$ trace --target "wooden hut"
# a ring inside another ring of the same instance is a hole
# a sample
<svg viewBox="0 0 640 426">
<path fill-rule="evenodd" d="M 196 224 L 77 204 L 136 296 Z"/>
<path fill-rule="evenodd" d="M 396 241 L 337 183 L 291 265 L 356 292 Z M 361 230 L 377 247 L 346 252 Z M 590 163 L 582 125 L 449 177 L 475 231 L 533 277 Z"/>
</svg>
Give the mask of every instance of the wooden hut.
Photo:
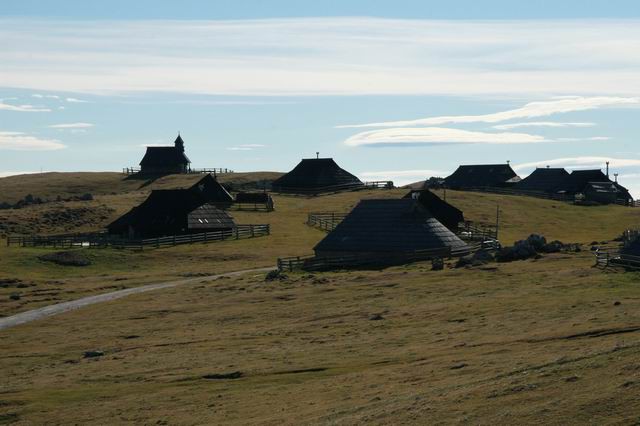
<svg viewBox="0 0 640 426">
<path fill-rule="evenodd" d="M 317 257 L 342 257 L 350 255 L 356 255 L 364 257 L 395 257 L 410 256 L 417 251 L 442 249 L 443 253 L 450 249 L 460 251 L 468 250 L 468 246 L 434 217 L 417 199 L 410 198 L 402 199 L 386 199 L 362 200 L 356 206 L 334 230 L 315 246 L 314 250 Z"/>
<path fill-rule="evenodd" d="M 515 190 L 549 193 L 555 193 L 561 190 L 567 179 L 571 175 L 563 168 L 552 168 L 546 167 L 544 168 L 537 168 L 528 176 L 517 183 L 514 187 Z"/>
<path fill-rule="evenodd" d="M 582 192 L 585 201 L 600 204 L 615 204 L 619 195 L 619 191 L 613 182 L 588 182 Z"/>
<path fill-rule="evenodd" d="M 485 165 L 462 165 L 451 175 L 445 178 L 444 183 L 447 188 L 462 190 L 478 188 L 485 188 L 508 187 L 515 184 L 520 180 L 518 176 L 509 164 L 489 164 Z"/>
<path fill-rule="evenodd" d="M 434 193 L 427 189 L 421 190 L 413 190 L 406 194 L 403 198 L 408 199 L 417 199 L 425 208 L 431 212 L 436 219 L 450 230 L 457 230 L 460 224 L 464 222 L 464 216 L 462 211 L 443 200 Z"/>
<path fill-rule="evenodd" d="M 317 158 L 313 159 L 304 159 L 292 170 L 288 173 L 277 179 L 271 184 L 274 191 L 283 193 L 314 194 L 325 192 L 330 192 L 344 190 L 348 190 L 364 186 L 364 184 L 354 175 L 339 167 L 335 161 L 331 158 Z"/>
<path fill-rule="evenodd" d="M 108 225 L 107 229 L 109 234 L 130 238 L 149 238 L 161 236 L 178 235 L 193 232 L 189 225 L 189 215 L 194 213 L 200 207 L 206 205 L 220 209 L 229 207 L 233 201 L 231 195 L 211 175 L 207 175 L 191 187 L 184 189 L 154 190 L 144 202 Z"/>
<path fill-rule="evenodd" d="M 164 174 L 187 173 L 190 168 L 190 161 L 185 153 L 184 142 L 179 134 L 174 142 L 174 146 L 151 146 L 147 147 L 146 152 L 139 165 L 141 174 Z"/>
</svg>

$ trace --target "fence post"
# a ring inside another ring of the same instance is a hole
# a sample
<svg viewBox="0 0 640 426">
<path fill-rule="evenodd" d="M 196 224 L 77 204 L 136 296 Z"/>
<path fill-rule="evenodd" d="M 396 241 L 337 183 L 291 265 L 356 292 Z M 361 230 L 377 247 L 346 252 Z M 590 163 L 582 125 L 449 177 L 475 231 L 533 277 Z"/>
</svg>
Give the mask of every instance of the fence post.
<svg viewBox="0 0 640 426">
<path fill-rule="evenodd" d="M 239 238 L 239 229 L 237 226 L 235 229 L 235 239 L 238 240 Z"/>
<path fill-rule="evenodd" d="M 255 236 L 254 231 L 254 225 L 250 225 L 251 237 L 253 238 Z"/>
</svg>

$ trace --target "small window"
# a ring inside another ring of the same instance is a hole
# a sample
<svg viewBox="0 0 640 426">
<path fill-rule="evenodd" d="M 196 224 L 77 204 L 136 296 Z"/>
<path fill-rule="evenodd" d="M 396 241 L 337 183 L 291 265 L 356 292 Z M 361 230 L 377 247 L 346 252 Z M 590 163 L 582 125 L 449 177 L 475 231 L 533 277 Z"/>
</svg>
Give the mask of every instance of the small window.
<svg viewBox="0 0 640 426">
<path fill-rule="evenodd" d="M 198 219 L 199 223 L 201 223 L 202 225 L 203 221 L 202 219 Z"/>
<path fill-rule="evenodd" d="M 208 219 L 205 218 L 204 221 L 207 223 L 209 223 Z"/>
</svg>

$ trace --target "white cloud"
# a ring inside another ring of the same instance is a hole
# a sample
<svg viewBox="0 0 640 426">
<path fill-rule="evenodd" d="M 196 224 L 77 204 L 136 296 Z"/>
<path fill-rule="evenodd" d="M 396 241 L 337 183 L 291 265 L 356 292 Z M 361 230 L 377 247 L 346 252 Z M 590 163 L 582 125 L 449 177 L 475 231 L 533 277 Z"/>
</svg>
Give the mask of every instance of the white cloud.
<svg viewBox="0 0 640 426">
<path fill-rule="evenodd" d="M 424 128 L 398 128 L 375 130 L 358 133 L 348 138 L 344 143 L 350 146 L 382 145 L 423 144 L 519 144 L 549 142 L 544 137 L 540 136 L 521 133 L 489 133 L 448 128 L 432 127 Z"/>
<path fill-rule="evenodd" d="M 0 100 L 0 110 L 12 111 L 17 112 L 50 112 L 51 110 L 50 108 L 37 106 L 27 104 L 19 105 L 13 105 L 2 102 L 5 100 Z"/>
<path fill-rule="evenodd" d="M 640 97 L 603 97 L 572 97 L 542 101 L 530 102 L 520 108 L 494 113 L 478 115 L 458 116 L 443 116 L 412 120 L 394 121 L 349 125 L 335 126 L 339 128 L 397 127 L 406 126 L 417 126 L 438 125 L 450 123 L 493 123 L 516 119 L 525 119 L 548 116 L 561 113 L 575 112 L 615 106 L 619 107 L 640 106 Z"/>
<path fill-rule="evenodd" d="M 67 147 L 59 141 L 54 139 L 50 139 L 40 138 L 20 132 L 14 132 L 0 131 L 0 150 L 31 151 L 42 151 L 59 150 Z"/>
<path fill-rule="evenodd" d="M 515 128 L 528 127 L 547 127 L 556 128 L 579 127 L 591 127 L 595 126 L 595 123 L 587 122 L 523 122 L 519 123 L 515 123 L 505 124 L 493 126 L 494 129 L 501 130 L 510 130 Z"/>
<path fill-rule="evenodd" d="M 94 127 L 94 124 L 90 123 L 78 122 L 76 123 L 68 123 L 51 125 L 49 126 L 50 128 L 61 129 L 85 129 L 89 128 Z"/>
<path fill-rule="evenodd" d="M 243 144 L 241 145 L 232 147 L 228 147 L 227 150 L 234 151 L 250 151 L 255 149 L 256 148 L 261 148 L 266 147 L 266 145 L 260 144 Z"/>
<path fill-rule="evenodd" d="M 605 169 L 607 160 L 610 163 L 610 171 L 619 168 L 640 167 L 640 159 L 632 159 L 616 158 L 601 156 L 582 156 L 580 157 L 571 157 L 523 163 L 515 165 L 513 170 L 522 170 L 531 169 L 537 167 L 547 167 L 545 166 L 563 167 L 571 169 L 581 168 L 586 169 Z"/>
<path fill-rule="evenodd" d="M 87 103 L 88 101 L 75 98 L 69 97 L 65 99 L 67 100 L 66 101 L 70 103 Z"/>
<path fill-rule="evenodd" d="M 479 21 L 407 20 L 349 17 L 208 21 L 148 20 L 124 21 L 91 21 L 22 19 L 0 18 L 0 38 L 3 42 L 3 62 L 0 78 L 4 87 L 82 93 L 124 93 L 134 91 L 242 95 L 452 94 L 456 95 L 589 94 L 621 94 L 640 97 L 640 21 L 636 19 L 620 20 L 559 20 Z"/>
</svg>

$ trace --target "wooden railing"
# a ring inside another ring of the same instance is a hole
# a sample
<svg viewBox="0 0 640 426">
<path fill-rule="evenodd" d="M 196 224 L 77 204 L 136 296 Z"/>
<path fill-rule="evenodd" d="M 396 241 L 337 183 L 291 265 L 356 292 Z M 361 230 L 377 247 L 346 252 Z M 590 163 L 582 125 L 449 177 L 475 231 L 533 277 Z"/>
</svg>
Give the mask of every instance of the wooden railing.
<svg viewBox="0 0 640 426">
<path fill-rule="evenodd" d="M 462 189 L 463 191 L 480 192 L 499 194 L 504 195 L 525 196 L 573 203 L 576 201 L 576 197 L 562 193 L 549 193 L 541 191 L 521 190 L 510 188 L 482 187 L 471 187 Z M 631 207 L 640 207 L 640 201 L 632 200 L 617 199 L 613 204 Z"/>
<path fill-rule="evenodd" d="M 320 257 L 312 255 L 278 258 L 277 263 L 277 268 L 282 271 L 291 271 L 300 270 L 313 271 L 356 268 L 371 266 L 379 266 L 384 267 L 421 261 L 437 258 L 451 258 L 464 256 L 482 249 L 497 249 L 500 243 L 496 241 L 486 241 L 469 245 L 464 248 L 453 250 L 450 247 L 444 248 L 398 253 L 386 253 L 378 255 L 365 255 L 357 254 L 332 257 Z"/>
<path fill-rule="evenodd" d="M 195 169 L 188 169 L 186 173 L 189 174 L 211 174 L 216 175 L 230 173 L 234 173 L 234 171 L 230 169 L 226 168 L 205 168 L 199 169 L 193 168 Z M 122 169 L 123 170 L 123 174 L 128 175 L 126 176 L 136 174 L 141 172 L 141 169 L 138 167 L 127 167 Z"/>
<path fill-rule="evenodd" d="M 634 270 L 640 270 L 640 256 L 637 256 L 623 253 L 618 249 L 600 249 L 595 251 L 595 259 L 596 261 L 595 266 L 603 268 L 617 267 Z"/>
<path fill-rule="evenodd" d="M 305 189 L 275 186 L 272 188 L 273 192 L 284 194 L 310 196 L 323 195 L 348 191 L 356 191 L 370 189 L 393 189 L 394 187 L 392 181 L 373 181 L 359 184 L 349 183 L 350 184 L 336 185 L 310 189 Z"/>
<path fill-rule="evenodd" d="M 314 213 L 309 213 L 307 220 L 307 225 L 318 228 L 325 231 L 329 232 L 334 230 L 335 228 L 347 215 L 346 213 L 326 212 L 318 212 Z"/>
<path fill-rule="evenodd" d="M 156 248 L 186 244 L 205 243 L 234 239 L 253 238 L 270 234 L 270 224 L 240 225 L 231 230 L 218 231 L 143 239 L 129 239 L 114 237 L 104 233 L 77 235 L 47 236 L 7 236 L 7 246 L 36 247 L 65 248 L 78 248 L 82 247 L 95 248 L 104 248 L 108 247 L 143 250 L 145 248 Z"/>
<path fill-rule="evenodd" d="M 253 211 L 270 212 L 275 210 L 273 204 L 265 203 L 242 203 L 234 202 L 227 210 L 244 211 Z"/>
</svg>

